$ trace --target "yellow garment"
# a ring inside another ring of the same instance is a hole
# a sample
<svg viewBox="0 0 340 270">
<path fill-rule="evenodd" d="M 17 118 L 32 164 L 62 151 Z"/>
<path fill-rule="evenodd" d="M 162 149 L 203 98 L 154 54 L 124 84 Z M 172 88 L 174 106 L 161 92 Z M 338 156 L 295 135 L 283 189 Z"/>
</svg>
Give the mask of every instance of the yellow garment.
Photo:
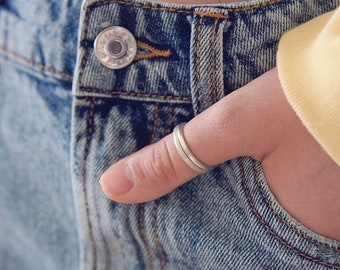
<svg viewBox="0 0 340 270">
<path fill-rule="evenodd" d="M 333 12 L 327 13 L 308 22 L 290 31 L 283 36 L 279 44 L 279 48 L 277 56 L 277 63 L 279 75 L 282 87 L 289 102 L 308 130 L 335 162 L 340 166 L 340 7 Z"/>
</svg>

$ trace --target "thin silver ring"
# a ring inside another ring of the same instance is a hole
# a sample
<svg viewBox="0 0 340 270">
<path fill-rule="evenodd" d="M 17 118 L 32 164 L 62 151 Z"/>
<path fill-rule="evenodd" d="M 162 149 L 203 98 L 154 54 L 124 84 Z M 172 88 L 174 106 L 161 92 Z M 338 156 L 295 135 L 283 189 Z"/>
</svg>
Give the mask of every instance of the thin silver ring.
<svg viewBox="0 0 340 270">
<path fill-rule="evenodd" d="M 204 164 L 197 159 L 191 151 L 188 146 L 184 138 L 183 129 L 183 128 L 186 123 L 184 122 L 175 127 L 173 133 L 174 143 L 177 150 L 179 154 L 185 163 L 191 168 L 195 171 L 201 174 L 204 173 L 208 172 L 213 167 Z"/>
</svg>

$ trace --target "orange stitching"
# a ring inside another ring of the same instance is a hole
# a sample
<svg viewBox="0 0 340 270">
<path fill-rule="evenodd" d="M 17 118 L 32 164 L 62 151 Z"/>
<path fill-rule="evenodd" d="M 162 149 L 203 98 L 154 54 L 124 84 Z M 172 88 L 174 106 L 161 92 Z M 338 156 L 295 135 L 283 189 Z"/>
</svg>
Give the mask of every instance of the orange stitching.
<svg viewBox="0 0 340 270">
<path fill-rule="evenodd" d="M 192 14 L 195 12 L 191 10 L 180 10 L 173 8 L 157 7 L 147 6 L 147 5 L 128 2 L 116 0 L 105 0 L 107 1 L 103 1 L 94 3 L 87 7 L 88 8 L 115 3 L 130 6 L 146 9 L 148 9 L 154 11 L 167 11 L 171 12 L 188 14 Z M 238 8 L 228 8 L 227 11 L 230 12 L 235 12 L 248 11 L 252 9 L 257 9 L 263 7 L 281 2 L 283 0 L 273 0 L 271 1 L 266 3 L 258 4 L 250 6 Z M 206 12 L 202 12 L 204 16 L 210 17 L 223 16 L 226 20 L 228 16 L 223 15 L 215 13 Z M 196 12 L 199 14 L 200 12 Z"/>
<path fill-rule="evenodd" d="M 115 3 L 124 5 L 131 6 L 139 8 L 148 9 L 154 11 L 168 11 L 172 12 L 188 14 L 192 14 L 193 12 L 189 10 L 178 10 L 174 8 L 168 8 L 154 7 L 141 4 L 128 2 L 115 0 L 107 0 L 105 1 L 98 2 L 91 4 L 93 5 L 88 6 L 88 8 L 92 8 L 93 7 Z"/>
<path fill-rule="evenodd" d="M 150 265 L 150 269 L 153 270 L 152 259 L 152 254 L 148 243 L 146 237 L 144 223 L 145 207 L 145 203 L 141 203 L 140 205 L 139 203 L 139 221 L 140 229 L 142 240 L 144 243 L 147 253 L 148 264 Z M 149 269 L 148 266 L 147 269 Z"/>
<path fill-rule="evenodd" d="M 154 141 L 156 130 L 157 125 L 159 117 L 159 104 L 160 103 L 156 102 L 155 113 L 155 115 L 152 128 L 152 132 L 150 142 L 153 143 Z"/>
<path fill-rule="evenodd" d="M 219 13 L 210 12 L 200 11 L 196 11 L 192 13 L 197 14 L 202 17 L 209 17 L 219 19 L 228 19 L 231 17 L 227 15 L 223 15 Z"/>
<path fill-rule="evenodd" d="M 88 97 L 83 97 L 85 98 L 79 98 L 73 99 L 73 103 L 78 104 L 82 104 L 88 101 Z"/>
<path fill-rule="evenodd" d="M 263 3 L 251 6 L 239 8 L 233 8 L 227 9 L 229 13 L 230 12 L 237 12 L 248 11 L 253 9 L 257 9 L 270 5 L 282 2 L 282 0 L 272 0 L 272 1 L 265 3 Z"/>
<path fill-rule="evenodd" d="M 51 74 L 61 76 L 61 77 L 66 79 L 71 80 L 73 79 L 73 76 L 69 74 L 59 71 L 58 71 L 51 67 L 46 66 L 31 60 L 8 49 L 4 47 L 0 46 L 0 50 L 9 55 L 32 66 L 41 70 L 41 71 L 45 71 L 51 73 Z"/>
<path fill-rule="evenodd" d="M 80 90 L 88 92 L 98 93 L 116 95 L 121 95 L 135 97 L 154 98 L 164 99 L 167 100 L 171 99 L 175 100 L 190 101 L 191 99 L 190 97 L 182 96 L 174 96 L 168 95 L 170 96 L 165 95 L 153 94 L 146 94 L 134 92 L 115 91 L 107 90 L 95 89 L 97 88 L 83 87 L 81 85 Z"/>
<path fill-rule="evenodd" d="M 260 182 L 258 172 L 255 166 L 255 161 L 253 161 L 253 168 L 257 185 L 260 191 L 261 195 L 269 207 L 278 219 L 288 227 L 300 236 L 314 244 L 318 246 L 324 246 L 334 251 L 339 252 L 340 252 L 339 248 L 332 247 L 324 243 L 322 243 L 316 240 L 311 238 L 311 237 L 295 228 L 292 224 L 288 223 L 274 208 L 268 198 L 265 194 L 262 187 L 259 182 Z"/>
<path fill-rule="evenodd" d="M 134 61 L 138 61 L 144 59 L 148 59 L 158 57 L 162 57 L 166 58 L 170 57 L 171 53 L 170 49 L 166 50 L 161 50 L 157 49 L 150 45 L 144 42 L 138 41 L 137 42 L 137 46 L 150 51 L 149 53 L 143 54 L 139 54 L 135 57 Z"/>
<path fill-rule="evenodd" d="M 216 58 L 215 51 L 216 31 L 217 25 L 219 19 L 217 17 L 215 20 L 214 26 L 212 30 L 213 31 L 212 40 L 212 73 L 211 71 L 212 79 L 212 88 L 213 102 L 216 103 L 217 101 L 217 89 L 216 85 L 215 68 L 215 56 Z"/>
<path fill-rule="evenodd" d="M 93 123 L 94 107 L 94 103 L 95 99 L 94 96 L 91 100 L 91 107 L 90 107 L 91 109 L 89 115 L 88 123 L 89 125 L 88 133 L 90 137 L 92 137 L 93 129 Z"/>
<path fill-rule="evenodd" d="M 256 209 L 251 197 L 250 192 L 246 185 L 246 178 L 244 168 L 241 160 L 240 162 L 239 160 L 238 164 L 241 171 L 242 175 L 243 176 L 241 181 L 243 189 L 244 189 L 247 200 L 252 210 L 252 211 L 269 233 L 283 245 L 288 248 L 294 253 L 302 257 L 311 261 L 328 267 L 332 267 L 336 269 L 340 269 L 340 265 L 336 265 L 324 262 L 319 259 L 314 258 L 309 255 L 302 252 L 298 250 L 283 239 L 279 237 L 276 233 L 267 223 L 261 216 Z"/>
<path fill-rule="evenodd" d="M 201 46 L 201 26 L 203 22 L 203 17 L 201 16 L 199 21 L 199 25 L 197 27 L 197 36 L 196 55 L 197 61 L 196 65 L 196 69 L 198 85 L 198 90 L 197 88 L 198 94 L 199 104 L 200 110 L 202 107 L 202 99 L 200 98 L 201 92 L 201 83 L 200 70 L 201 52 L 200 53 Z"/>
<path fill-rule="evenodd" d="M 169 116 L 167 126 L 167 133 L 170 134 L 172 129 L 172 125 L 173 111 L 173 104 L 171 103 L 169 103 Z"/>
</svg>

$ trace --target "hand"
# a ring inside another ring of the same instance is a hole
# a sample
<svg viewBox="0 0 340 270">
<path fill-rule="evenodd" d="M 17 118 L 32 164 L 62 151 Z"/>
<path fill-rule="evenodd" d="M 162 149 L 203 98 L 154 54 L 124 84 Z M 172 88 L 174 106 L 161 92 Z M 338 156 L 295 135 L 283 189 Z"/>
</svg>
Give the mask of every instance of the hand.
<svg viewBox="0 0 340 270">
<path fill-rule="evenodd" d="M 227 160 L 241 156 L 250 156 L 262 162 L 268 183 L 273 193 L 285 209 L 306 226 L 322 234 L 340 240 L 340 199 L 338 195 L 340 190 L 340 167 L 334 163 L 304 127 L 287 101 L 281 88 L 276 67 L 255 80 L 224 98 L 186 124 L 183 131 L 187 144 L 195 156 L 203 163 L 209 165 L 215 165 Z M 161 140 L 121 160 L 109 168 L 101 177 L 101 185 L 104 192 L 109 198 L 118 202 L 129 203 L 135 203 L 155 199 L 169 192 L 188 181 L 197 175 L 180 157 L 174 145 L 172 133 Z"/>
</svg>

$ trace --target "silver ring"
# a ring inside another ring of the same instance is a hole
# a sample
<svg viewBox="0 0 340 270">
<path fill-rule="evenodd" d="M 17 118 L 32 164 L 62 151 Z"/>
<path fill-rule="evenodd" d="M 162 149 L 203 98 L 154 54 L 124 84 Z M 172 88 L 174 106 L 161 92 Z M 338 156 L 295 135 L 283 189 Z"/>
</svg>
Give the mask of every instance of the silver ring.
<svg viewBox="0 0 340 270">
<path fill-rule="evenodd" d="M 209 171 L 213 167 L 204 164 L 197 159 L 193 154 L 189 148 L 184 138 L 183 132 L 183 128 L 186 123 L 181 123 L 175 127 L 173 133 L 174 143 L 177 150 L 179 154 L 185 163 L 191 168 L 195 171 L 199 173 L 205 173 Z"/>
</svg>

